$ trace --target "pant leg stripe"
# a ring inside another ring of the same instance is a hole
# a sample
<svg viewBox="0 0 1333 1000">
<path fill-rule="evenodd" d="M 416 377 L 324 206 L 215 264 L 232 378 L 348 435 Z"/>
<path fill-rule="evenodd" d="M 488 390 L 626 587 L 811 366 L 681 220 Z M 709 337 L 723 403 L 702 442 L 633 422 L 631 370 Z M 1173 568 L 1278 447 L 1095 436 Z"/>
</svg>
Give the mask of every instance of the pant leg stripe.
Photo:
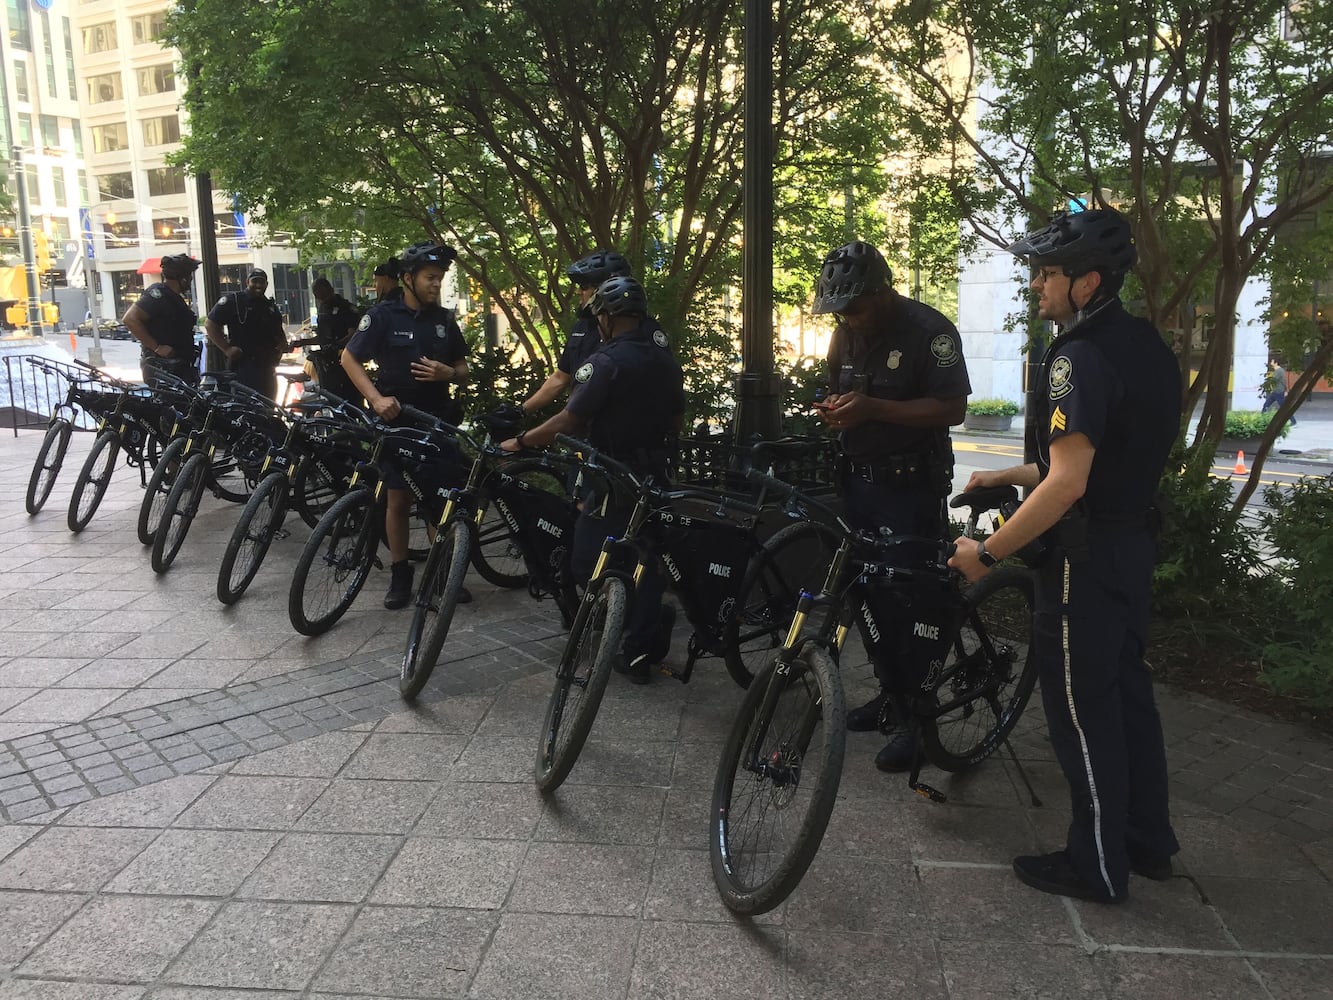
<svg viewBox="0 0 1333 1000">
<path fill-rule="evenodd" d="M 1085 735 L 1080 725 L 1072 691 L 1072 676 L 1069 637 L 1069 609 L 1070 565 L 1066 558 L 1063 565 L 1061 621 L 1061 639 L 1066 699 L 1073 726 L 1078 737 L 1094 813 L 1094 835 L 1097 851 L 1100 873 L 1109 894 L 1113 898 L 1117 896 L 1107 871 L 1102 829 L 1101 811 L 1092 764 Z"/>
</svg>

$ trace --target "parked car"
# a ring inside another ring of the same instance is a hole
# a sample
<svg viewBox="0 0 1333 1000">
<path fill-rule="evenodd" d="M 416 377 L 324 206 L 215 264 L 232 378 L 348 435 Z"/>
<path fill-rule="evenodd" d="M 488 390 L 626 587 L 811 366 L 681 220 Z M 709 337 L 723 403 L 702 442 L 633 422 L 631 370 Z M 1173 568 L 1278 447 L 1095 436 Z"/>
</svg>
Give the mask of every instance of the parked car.
<svg viewBox="0 0 1333 1000">
<path fill-rule="evenodd" d="M 128 329 L 118 320 L 110 319 L 103 319 L 98 324 L 100 338 L 114 340 L 133 340 L 132 336 Z M 92 336 L 92 322 L 86 319 L 78 325 L 78 334 L 84 336 Z"/>
</svg>

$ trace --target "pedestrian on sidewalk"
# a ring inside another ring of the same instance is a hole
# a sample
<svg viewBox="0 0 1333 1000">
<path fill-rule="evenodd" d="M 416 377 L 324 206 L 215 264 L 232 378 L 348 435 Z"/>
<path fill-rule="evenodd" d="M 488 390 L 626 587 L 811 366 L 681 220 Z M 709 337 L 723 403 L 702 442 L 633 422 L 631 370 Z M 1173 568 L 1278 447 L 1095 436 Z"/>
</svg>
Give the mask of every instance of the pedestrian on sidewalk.
<svg viewBox="0 0 1333 1000">
<path fill-rule="evenodd" d="M 1266 413 L 1271 409 L 1280 408 L 1285 401 L 1287 390 L 1287 372 L 1278 359 L 1274 358 L 1269 361 L 1269 371 L 1260 390 L 1265 399 L 1260 411 Z M 1292 426 L 1296 426 L 1297 421 L 1294 414 L 1289 418 Z"/>
</svg>

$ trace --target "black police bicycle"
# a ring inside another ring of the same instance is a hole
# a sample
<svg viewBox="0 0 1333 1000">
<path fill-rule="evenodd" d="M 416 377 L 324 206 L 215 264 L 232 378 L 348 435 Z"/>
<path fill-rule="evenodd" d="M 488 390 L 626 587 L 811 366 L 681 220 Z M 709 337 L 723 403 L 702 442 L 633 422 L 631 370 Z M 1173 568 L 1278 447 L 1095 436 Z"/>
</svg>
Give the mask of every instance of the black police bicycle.
<svg viewBox="0 0 1333 1000">
<path fill-rule="evenodd" d="M 855 533 L 828 508 L 775 480 L 750 474 L 803 510 L 814 510 L 836 528 L 841 540 L 819 593 L 802 592 L 784 640 L 748 690 L 724 745 L 714 783 L 709 840 L 714 878 L 724 903 L 735 912 L 752 916 L 773 909 L 795 889 L 818 850 L 836 799 L 844 755 L 846 706 L 836 658 L 850 629 L 857 626 L 871 658 L 893 663 L 892 713 L 911 730 L 917 751 L 908 779 L 911 788 L 937 802 L 945 795 L 919 780 L 923 758 L 947 771 L 960 771 L 984 760 L 1006 741 L 1036 684 L 1036 666 L 1032 638 L 1033 577 L 1027 570 L 1002 566 L 967 588 L 946 564 L 950 546 L 943 539 Z M 1012 486 L 960 495 L 952 504 L 969 508 L 968 535 L 974 534 L 978 514 L 1017 500 Z"/>
<path fill-rule="evenodd" d="M 94 368 L 76 359 L 70 364 L 35 355 L 27 358 L 29 365 L 52 380 L 58 379 L 67 383 L 64 398 L 54 408 L 30 475 L 25 498 L 25 508 L 29 514 L 36 514 L 42 509 L 48 499 L 63 465 L 73 433 L 76 428 L 90 429 L 89 421 L 99 422 L 113 412 L 121 394 L 113 381 Z"/>
</svg>

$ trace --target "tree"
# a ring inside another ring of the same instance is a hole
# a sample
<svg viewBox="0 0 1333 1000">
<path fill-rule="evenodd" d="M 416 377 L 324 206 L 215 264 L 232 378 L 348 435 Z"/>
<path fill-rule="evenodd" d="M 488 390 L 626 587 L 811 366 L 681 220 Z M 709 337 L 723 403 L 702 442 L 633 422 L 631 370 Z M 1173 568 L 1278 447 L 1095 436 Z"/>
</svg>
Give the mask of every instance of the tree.
<svg viewBox="0 0 1333 1000">
<path fill-rule="evenodd" d="M 360 245 L 390 250 L 429 231 L 459 248 L 461 271 L 502 309 L 530 357 L 549 364 L 571 294 L 562 267 L 596 247 L 616 246 L 633 261 L 666 328 L 682 331 L 701 301 L 738 275 L 742 125 L 740 5 L 724 0 L 624 0 L 614 5 L 586 0 L 404 0 L 387 6 L 342 0 L 191 0 L 171 22 L 169 36 L 190 68 L 187 102 L 192 124 L 181 161 L 195 171 L 210 170 L 217 184 L 275 227 L 295 232 L 309 251 L 342 246 L 355 233 Z M 784 253 L 816 271 L 821 254 L 840 234 L 827 211 L 851 170 L 862 203 L 872 204 L 885 187 L 879 160 L 892 143 L 893 97 L 880 86 L 865 37 L 840 11 L 811 0 L 792 0 L 779 6 L 774 57 L 774 125 L 777 138 L 778 208 Z"/>
</svg>

